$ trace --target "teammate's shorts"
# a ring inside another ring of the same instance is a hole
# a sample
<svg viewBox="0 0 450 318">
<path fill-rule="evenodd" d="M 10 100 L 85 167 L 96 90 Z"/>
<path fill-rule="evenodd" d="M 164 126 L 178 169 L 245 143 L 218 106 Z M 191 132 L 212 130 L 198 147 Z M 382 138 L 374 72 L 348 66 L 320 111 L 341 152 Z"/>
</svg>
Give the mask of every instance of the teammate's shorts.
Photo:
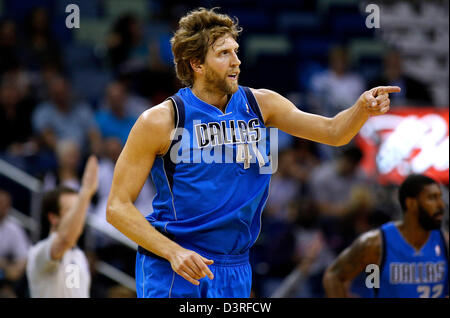
<svg viewBox="0 0 450 318">
<path fill-rule="evenodd" d="M 220 255 L 207 253 L 203 251 L 195 250 L 184 245 L 181 246 L 193 250 L 204 257 L 213 260 L 213 264 L 208 266 L 213 274 L 215 279 L 210 280 L 207 276 L 200 280 L 198 286 L 194 285 L 173 271 L 168 261 L 149 252 L 141 247 L 138 248 L 135 273 L 137 294 L 138 298 L 250 298 L 252 275 L 248 253 L 240 255 Z"/>
</svg>

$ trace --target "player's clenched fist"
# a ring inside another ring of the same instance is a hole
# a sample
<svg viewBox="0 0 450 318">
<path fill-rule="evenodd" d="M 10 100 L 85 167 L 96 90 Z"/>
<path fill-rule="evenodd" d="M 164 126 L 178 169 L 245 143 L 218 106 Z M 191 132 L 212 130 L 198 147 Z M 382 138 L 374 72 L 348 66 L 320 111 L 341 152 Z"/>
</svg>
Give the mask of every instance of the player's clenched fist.
<svg viewBox="0 0 450 318">
<path fill-rule="evenodd" d="M 169 259 L 172 269 L 178 274 L 187 280 L 191 283 L 195 285 L 200 285 L 198 280 L 208 276 L 210 280 L 214 278 L 214 276 L 210 270 L 207 265 L 213 264 L 213 260 L 209 260 L 194 252 L 183 248 L 182 248 L 174 253 L 172 255 Z"/>
<path fill-rule="evenodd" d="M 389 93 L 397 93 L 401 91 L 400 87 L 396 86 L 380 86 L 371 89 L 363 93 L 358 100 L 358 102 L 366 111 L 369 115 L 374 116 L 384 114 L 389 110 L 390 104 Z"/>
</svg>

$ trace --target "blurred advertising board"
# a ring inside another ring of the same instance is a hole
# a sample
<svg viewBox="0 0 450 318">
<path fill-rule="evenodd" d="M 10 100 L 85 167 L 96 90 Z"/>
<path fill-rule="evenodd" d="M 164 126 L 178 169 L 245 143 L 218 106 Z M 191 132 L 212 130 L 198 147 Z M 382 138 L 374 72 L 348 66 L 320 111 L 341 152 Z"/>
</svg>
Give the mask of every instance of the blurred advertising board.
<svg viewBox="0 0 450 318">
<path fill-rule="evenodd" d="M 361 164 L 367 174 L 374 177 L 382 184 L 400 184 L 408 174 L 415 173 L 425 174 L 448 186 L 449 180 L 449 108 L 415 107 L 395 107 L 390 110 L 388 114 L 370 118 L 363 127 L 355 140 L 358 146 L 362 149 L 364 156 Z"/>
</svg>

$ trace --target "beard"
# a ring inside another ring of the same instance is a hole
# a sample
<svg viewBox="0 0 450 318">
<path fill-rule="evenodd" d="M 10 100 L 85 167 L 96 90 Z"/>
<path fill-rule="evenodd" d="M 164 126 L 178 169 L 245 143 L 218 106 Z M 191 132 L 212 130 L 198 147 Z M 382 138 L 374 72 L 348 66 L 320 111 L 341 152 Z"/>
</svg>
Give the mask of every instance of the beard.
<svg viewBox="0 0 450 318">
<path fill-rule="evenodd" d="M 442 221 L 433 217 L 435 215 L 445 212 L 440 210 L 436 212 L 431 216 L 427 213 L 425 209 L 419 204 L 418 211 L 419 209 L 418 219 L 419 223 L 424 230 L 429 231 L 440 229 Z"/>
<path fill-rule="evenodd" d="M 234 94 L 238 89 L 238 86 L 237 81 L 234 83 L 230 84 L 228 81 L 228 76 L 226 75 L 222 76 L 208 66 L 206 67 L 205 80 L 205 81 L 208 85 L 208 89 L 211 91 L 218 91 L 226 95 Z"/>
</svg>

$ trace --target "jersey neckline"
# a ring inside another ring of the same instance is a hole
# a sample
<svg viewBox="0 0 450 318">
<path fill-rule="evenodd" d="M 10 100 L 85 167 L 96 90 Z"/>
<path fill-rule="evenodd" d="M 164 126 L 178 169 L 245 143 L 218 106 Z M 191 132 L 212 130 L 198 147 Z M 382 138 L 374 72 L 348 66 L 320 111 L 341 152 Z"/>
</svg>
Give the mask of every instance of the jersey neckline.
<svg viewBox="0 0 450 318">
<path fill-rule="evenodd" d="M 235 97 L 234 97 L 239 90 L 239 86 L 237 91 L 231 95 L 231 97 L 228 101 L 225 107 L 223 112 L 217 107 L 205 102 L 195 95 L 191 88 L 187 86 L 187 90 L 192 99 L 196 101 L 198 103 L 204 106 L 208 109 L 208 108 L 212 108 L 216 110 L 216 112 L 220 113 L 220 115 L 224 115 L 228 114 L 227 110 L 232 101 Z"/>
<path fill-rule="evenodd" d="M 411 244 L 407 241 L 407 240 L 402 234 L 397 225 L 393 222 L 392 225 L 396 233 L 400 238 L 403 243 L 414 252 L 414 255 L 420 255 L 424 252 L 423 251 L 432 240 L 433 234 L 434 231 L 430 231 L 430 233 L 427 239 L 422 246 L 418 249 L 417 249 Z"/>
</svg>

